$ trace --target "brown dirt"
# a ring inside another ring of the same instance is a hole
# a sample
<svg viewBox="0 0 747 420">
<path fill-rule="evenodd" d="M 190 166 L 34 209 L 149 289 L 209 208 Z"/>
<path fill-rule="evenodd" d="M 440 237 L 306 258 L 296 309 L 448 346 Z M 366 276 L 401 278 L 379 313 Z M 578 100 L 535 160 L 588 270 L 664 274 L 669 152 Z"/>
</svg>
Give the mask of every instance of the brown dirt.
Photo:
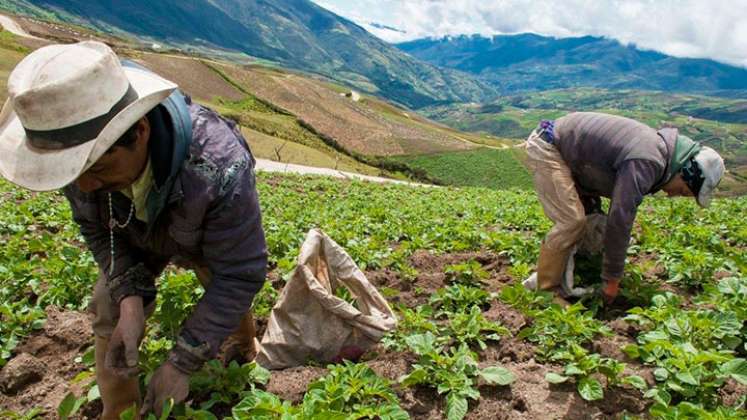
<svg viewBox="0 0 747 420">
<path fill-rule="evenodd" d="M 488 311 L 484 312 L 484 315 L 486 319 L 499 322 L 510 330 L 513 335 L 517 334 L 520 330 L 528 324 L 528 319 L 521 313 L 510 306 L 496 300 L 492 304 Z"/>
<path fill-rule="evenodd" d="M 498 343 L 489 342 L 487 348 L 479 355 L 482 361 L 501 364 L 514 362 L 519 363 L 533 360 L 535 353 L 535 347 L 528 342 L 511 337 L 504 337 Z"/>
<path fill-rule="evenodd" d="M 53 23 L 27 17 L 14 16 L 13 19 L 27 32 L 34 36 L 48 40 L 48 42 L 38 41 L 34 42 L 51 43 L 71 43 L 91 39 L 100 41 L 112 45 L 122 44 L 122 41 L 116 38 L 108 36 L 77 26 L 66 24 Z"/>
<path fill-rule="evenodd" d="M 308 386 L 312 382 L 326 374 L 327 370 L 319 367 L 298 367 L 282 370 L 272 371 L 271 379 L 267 385 L 267 391 L 277 395 L 281 398 L 296 403 L 302 400 Z"/>
<path fill-rule="evenodd" d="M 21 412 L 37 407 L 43 410 L 45 418 L 53 416 L 63 398 L 71 391 L 80 396 L 85 383 L 71 384 L 72 379 L 86 367 L 74 360 L 92 344 L 93 336 L 88 316 L 82 313 L 62 310 L 50 306 L 47 310 L 47 322 L 42 330 L 32 335 L 15 349 L 16 358 L 31 358 L 42 364 L 44 368 L 40 375 L 33 381 L 22 387 L 13 395 L 0 394 L 0 407 Z M 13 361 L 13 359 L 3 370 L 4 374 Z"/>
<path fill-rule="evenodd" d="M 733 379 L 729 379 L 722 389 L 720 390 L 720 394 L 723 399 L 724 404 L 728 406 L 734 406 L 738 404 L 743 397 L 747 396 L 747 385 L 740 384 L 740 383 Z"/>
<path fill-rule="evenodd" d="M 607 323 L 607 326 L 611 328 L 616 334 L 626 336 L 630 338 L 635 338 L 639 334 L 640 330 L 636 324 L 630 323 L 622 319 L 617 319 L 611 321 Z"/>
<path fill-rule="evenodd" d="M 486 350 L 479 352 L 481 367 L 498 364 L 512 370 L 518 379 L 509 387 L 479 386 L 481 399 L 470 403 L 469 419 L 616 419 L 624 411 L 639 415 L 647 410 L 648 401 L 643 399 L 637 390 L 607 387 L 603 401 L 589 403 L 580 398 L 573 383 L 552 385 L 544 380 L 546 372 L 560 368 L 536 362 L 534 346 L 526 341 L 511 337 L 489 343 Z M 0 406 L 24 412 L 33 407 L 42 407 L 52 414 L 63 397 L 71 390 L 80 394 L 80 385 L 70 385 L 72 378 L 85 368 L 74 361 L 91 343 L 90 324 L 86 315 L 49 308 L 49 320 L 45 328 L 25 341 L 17 350 L 26 357 L 34 357 L 47 367 L 41 379 L 22 388 L 18 395 L 0 395 Z M 386 286 L 402 291 L 388 300 L 402 302 L 411 307 L 424 303 L 432 292 L 446 285 L 445 266 L 475 259 L 491 274 L 485 289 L 497 292 L 511 278 L 505 273 L 509 263 L 502 257 L 489 252 L 471 252 L 437 255 L 427 252 L 417 252 L 408 261 L 419 273 L 412 282 L 403 281 L 397 273 L 387 270 L 369 271 L 369 278 L 378 287 Z M 363 356 L 362 361 L 367 364 L 379 375 L 393 381 L 402 405 L 414 419 L 441 419 L 444 413 L 444 399 L 433 390 L 426 387 L 403 388 L 395 384 L 398 378 L 407 373 L 418 358 L 410 353 L 388 352 L 378 345 Z M 309 384 L 326 373 L 325 368 L 308 366 L 272 372 L 267 390 L 292 403 L 300 403 Z M 596 341 L 592 349 L 605 356 L 617 358 L 628 363 L 625 374 L 639 374 L 652 385 L 653 379 L 650 370 L 627 358 L 620 350 L 625 345 L 633 342 L 636 330 L 622 320 L 614 320 L 608 323 L 616 334 Z M 484 311 L 486 318 L 503 323 L 514 335 L 532 321 L 514 309 L 496 300 Z M 734 401 L 745 392 L 745 387 L 731 382 L 723 391 L 726 401 Z M 98 402 L 84 406 L 79 418 L 96 418 L 102 407 Z M 276 274 L 270 274 L 273 284 L 282 282 Z"/>
<path fill-rule="evenodd" d="M 417 362 L 417 357 L 409 353 L 404 352 L 398 353 L 385 353 L 384 348 L 376 348 L 382 353 L 378 353 L 374 359 L 366 362 L 371 369 L 380 376 L 388 379 L 392 381 L 396 381 L 402 376 L 407 374 L 413 364 Z"/>
<path fill-rule="evenodd" d="M 593 351 L 605 357 L 617 359 L 626 362 L 631 362 L 627 356 L 621 349 L 630 344 L 635 344 L 634 340 L 625 336 L 615 335 L 607 337 L 602 337 L 594 341 L 592 348 Z"/>
<path fill-rule="evenodd" d="M 237 83 L 261 99 L 274 104 L 293 114 L 320 134 L 333 140 L 348 150 L 367 155 L 383 156 L 409 154 L 430 153 L 469 149 L 475 147 L 472 143 L 462 141 L 445 129 L 441 128 L 435 123 L 409 119 L 405 110 L 392 108 L 384 112 L 374 99 L 364 99 L 359 102 L 354 102 L 324 82 L 299 75 L 251 67 L 240 68 L 236 66 L 222 64 L 217 66 Z"/>
<path fill-rule="evenodd" d="M 414 307 L 426 303 L 431 294 L 449 284 L 445 271 L 446 266 L 465 262 L 471 260 L 477 260 L 490 275 L 483 285 L 486 291 L 497 292 L 503 284 L 512 279 L 505 273 L 510 263 L 504 257 L 488 252 L 475 252 L 455 253 L 438 255 L 425 251 L 416 251 L 408 260 L 409 264 L 417 270 L 418 274 L 414 280 L 403 279 L 397 272 L 387 269 L 366 271 L 366 277 L 378 288 L 385 287 L 398 290 L 398 294 L 387 299 L 392 303 L 402 303 L 409 307 Z"/>
<path fill-rule="evenodd" d="M 144 53 L 139 58 L 142 64 L 164 77 L 177 83 L 184 91 L 198 100 L 211 101 L 217 96 L 231 100 L 241 100 L 246 96 L 227 82 L 214 71 L 208 67 L 199 59 L 177 56 L 158 54 Z"/>
</svg>

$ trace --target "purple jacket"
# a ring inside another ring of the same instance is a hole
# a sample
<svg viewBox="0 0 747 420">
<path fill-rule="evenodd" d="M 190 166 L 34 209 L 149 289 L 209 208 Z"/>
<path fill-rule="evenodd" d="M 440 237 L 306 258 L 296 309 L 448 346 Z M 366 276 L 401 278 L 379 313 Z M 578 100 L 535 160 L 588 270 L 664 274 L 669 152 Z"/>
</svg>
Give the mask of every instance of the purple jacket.
<svg viewBox="0 0 747 420">
<path fill-rule="evenodd" d="M 633 225 L 638 207 L 646 194 L 656 193 L 667 180 L 667 169 L 675 146 L 677 129 L 667 128 L 658 131 L 632 119 L 607 114 L 588 112 L 578 112 L 569 114 L 555 121 L 556 146 L 572 172 L 576 186 L 584 203 L 600 203 L 598 197 L 603 196 L 611 199 L 607 221 L 604 248 L 604 266 L 602 276 L 605 280 L 622 277 Z"/>
<path fill-rule="evenodd" d="M 111 259 L 108 198 L 106 193 L 83 193 L 73 183 L 63 190 L 71 205 L 74 217 L 106 280 L 114 303 L 129 295 L 141 295 L 147 303 L 155 298 L 154 280 L 171 260 L 184 260 L 210 268 L 212 280 L 194 311 L 184 324 L 180 336 L 188 343 L 209 345 L 208 357 L 214 357 L 224 339 L 234 331 L 249 308 L 255 295 L 261 288 L 266 277 L 267 254 L 253 169 L 254 160 L 244 139 L 234 123 L 224 119 L 211 110 L 196 104 L 177 92 L 148 114 L 151 125 L 150 154 L 155 184 L 147 198 L 148 224 L 133 219 L 128 227 L 114 230 L 115 269 L 113 275 L 109 275 Z M 111 193 L 115 218 L 121 222 L 127 219 L 131 202 L 120 192 Z"/>
</svg>

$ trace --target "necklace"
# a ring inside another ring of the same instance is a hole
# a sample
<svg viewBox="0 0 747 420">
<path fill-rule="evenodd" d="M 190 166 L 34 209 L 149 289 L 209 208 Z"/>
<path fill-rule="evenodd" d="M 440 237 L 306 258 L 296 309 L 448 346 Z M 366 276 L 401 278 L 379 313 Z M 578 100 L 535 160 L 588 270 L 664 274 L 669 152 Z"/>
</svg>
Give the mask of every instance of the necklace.
<svg viewBox="0 0 747 420">
<path fill-rule="evenodd" d="M 111 193 L 108 194 L 109 214 L 109 220 L 110 242 L 110 263 L 109 276 L 113 275 L 115 262 L 114 230 L 116 228 L 123 229 L 127 227 L 131 221 L 134 213 L 134 202 L 131 204 L 128 217 L 124 223 L 121 223 L 115 219 L 113 212 L 112 200 Z"/>
</svg>

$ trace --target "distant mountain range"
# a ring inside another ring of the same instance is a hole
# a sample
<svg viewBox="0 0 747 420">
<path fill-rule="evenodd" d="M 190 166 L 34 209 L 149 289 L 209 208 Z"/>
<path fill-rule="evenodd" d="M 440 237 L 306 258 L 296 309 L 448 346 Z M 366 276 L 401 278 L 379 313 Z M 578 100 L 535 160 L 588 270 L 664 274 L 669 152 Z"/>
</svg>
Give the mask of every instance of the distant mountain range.
<svg viewBox="0 0 747 420">
<path fill-rule="evenodd" d="M 711 60 L 677 58 L 620 44 L 614 40 L 589 36 L 559 39 L 530 34 L 497 36 L 490 38 L 479 36 L 459 36 L 440 39 L 423 39 L 391 46 L 360 26 L 325 9 L 308 0 L 97 0 L 0 0 L 0 8 L 15 12 L 90 26 L 109 33 L 134 37 L 186 50 L 235 51 L 285 67 L 318 74 L 415 109 L 451 103 L 488 103 L 500 96 L 529 91 L 584 87 L 692 92 L 736 98 L 747 98 L 747 69 L 721 64 Z M 388 30 L 400 30 L 380 24 L 370 24 Z"/>
<path fill-rule="evenodd" d="M 418 60 L 374 36 L 358 25 L 306 0 L 124 0 L 0 0 L 0 6 L 13 12 L 60 19 L 65 21 L 91 26 L 109 33 L 126 33 L 158 40 L 176 46 L 198 46 L 241 51 L 251 56 L 277 63 L 283 66 L 323 75 L 414 108 L 440 103 L 485 100 L 496 96 L 496 89 L 474 76 L 456 70 L 440 68 Z"/>
<path fill-rule="evenodd" d="M 729 91 L 747 89 L 747 69 L 722 64 L 712 60 L 679 58 L 651 51 L 642 50 L 632 45 L 623 45 L 615 40 L 590 36 L 558 39 L 531 34 L 490 36 L 460 36 L 437 39 L 421 39 L 396 45 L 402 50 L 418 58 L 438 66 L 461 70 L 483 77 L 503 93 L 544 90 L 582 86 L 615 89 L 639 89 L 686 92 L 703 92 L 727 96 L 744 96 L 742 91 L 735 94 Z"/>
</svg>

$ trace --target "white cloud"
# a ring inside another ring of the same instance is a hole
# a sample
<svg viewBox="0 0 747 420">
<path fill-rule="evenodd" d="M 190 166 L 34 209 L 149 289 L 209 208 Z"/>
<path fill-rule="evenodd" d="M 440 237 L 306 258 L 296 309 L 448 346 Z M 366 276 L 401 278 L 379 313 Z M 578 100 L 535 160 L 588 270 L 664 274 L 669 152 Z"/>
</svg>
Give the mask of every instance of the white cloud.
<svg viewBox="0 0 747 420">
<path fill-rule="evenodd" d="M 374 34 L 392 43 L 420 38 L 464 34 L 494 35 L 529 32 L 558 37 L 590 35 L 614 38 L 625 44 L 633 43 L 643 48 L 681 57 L 709 58 L 735 65 L 747 66 L 747 0 L 357 0 L 313 0 L 319 4 L 358 23 Z M 405 30 L 405 34 L 370 26 L 371 21 Z"/>
</svg>

